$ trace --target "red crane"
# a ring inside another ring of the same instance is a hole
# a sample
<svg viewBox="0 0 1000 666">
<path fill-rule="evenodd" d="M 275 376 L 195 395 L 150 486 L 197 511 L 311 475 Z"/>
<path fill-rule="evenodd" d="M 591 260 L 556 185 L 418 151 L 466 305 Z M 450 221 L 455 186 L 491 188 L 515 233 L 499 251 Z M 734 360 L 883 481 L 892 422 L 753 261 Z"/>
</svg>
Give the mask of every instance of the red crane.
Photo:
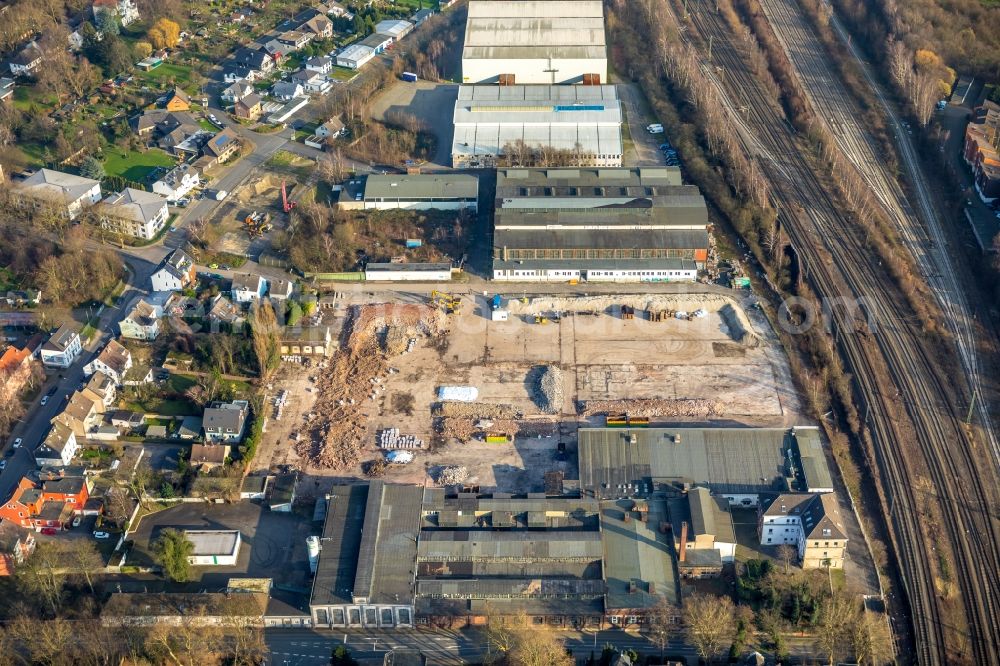
<svg viewBox="0 0 1000 666">
<path fill-rule="evenodd" d="M 297 203 L 293 201 L 289 201 L 287 195 L 286 187 L 286 183 L 283 179 L 281 190 L 283 210 L 286 214 L 289 213 L 296 207 Z"/>
</svg>

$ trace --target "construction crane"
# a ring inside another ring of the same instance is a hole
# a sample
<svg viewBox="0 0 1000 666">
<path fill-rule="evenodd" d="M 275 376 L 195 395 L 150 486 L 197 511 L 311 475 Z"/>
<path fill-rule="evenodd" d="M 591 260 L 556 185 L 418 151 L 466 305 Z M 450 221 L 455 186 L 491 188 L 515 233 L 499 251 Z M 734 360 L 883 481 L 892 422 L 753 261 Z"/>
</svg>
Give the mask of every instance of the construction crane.
<svg viewBox="0 0 1000 666">
<path fill-rule="evenodd" d="M 461 299 L 448 293 L 435 290 L 431 292 L 431 302 L 444 308 L 447 314 L 455 314 L 460 311 L 461 303 Z"/>
<path fill-rule="evenodd" d="M 284 213 L 289 214 L 297 205 L 297 203 L 293 201 L 289 201 L 288 196 L 287 198 L 286 181 L 283 179 L 281 188 L 282 200 L 282 206 Z"/>
</svg>

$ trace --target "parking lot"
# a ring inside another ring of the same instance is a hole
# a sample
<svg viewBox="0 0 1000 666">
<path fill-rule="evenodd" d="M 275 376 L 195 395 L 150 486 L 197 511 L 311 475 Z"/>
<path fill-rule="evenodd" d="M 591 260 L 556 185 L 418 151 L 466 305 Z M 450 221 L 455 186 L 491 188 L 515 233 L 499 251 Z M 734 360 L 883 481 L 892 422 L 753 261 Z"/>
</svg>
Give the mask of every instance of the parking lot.
<svg viewBox="0 0 1000 666">
<path fill-rule="evenodd" d="M 388 87 L 372 104 L 372 117 L 380 121 L 390 118 L 395 113 L 409 113 L 424 122 L 437 139 L 437 149 L 432 163 L 426 166 L 447 168 L 451 166 L 451 148 L 453 137 L 453 113 L 458 94 L 458 84 L 441 83 L 441 84 L 422 81 L 414 83 L 398 81 Z"/>
<path fill-rule="evenodd" d="M 169 528 L 199 530 L 237 530 L 241 532 L 242 543 L 238 562 L 236 566 L 197 567 L 193 568 L 195 579 L 207 585 L 224 585 L 227 578 L 233 575 L 245 575 L 271 578 L 278 584 L 305 589 L 309 587 L 310 576 L 305 543 L 306 537 L 319 531 L 319 526 L 314 530 L 311 521 L 295 514 L 275 513 L 257 502 L 244 501 L 231 504 L 181 503 L 168 509 L 144 517 L 128 538 L 135 543 L 124 564 L 143 567 L 153 565 L 152 544 L 163 530 Z"/>
</svg>

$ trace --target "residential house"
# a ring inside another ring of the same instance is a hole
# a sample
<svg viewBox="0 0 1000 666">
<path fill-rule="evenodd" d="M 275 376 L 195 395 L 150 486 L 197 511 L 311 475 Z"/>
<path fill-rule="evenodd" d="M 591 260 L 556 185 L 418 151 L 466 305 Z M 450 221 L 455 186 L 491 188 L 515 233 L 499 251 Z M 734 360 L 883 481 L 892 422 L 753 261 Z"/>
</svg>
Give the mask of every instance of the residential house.
<svg viewBox="0 0 1000 666">
<path fill-rule="evenodd" d="M 313 39 L 324 40 L 333 36 L 333 24 L 331 20 L 321 14 L 319 14 L 302 23 L 299 27 L 299 31 L 312 36 Z"/>
<path fill-rule="evenodd" d="M 41 480 L 42 501 L 64 502 L 73 506 L 75 512 L 82 511 L 90 496 L 92 485 L 84 475 L 64 475 L 54 478 L 50 478 Z"/>
<path fill-rule="evenodd" d="M 26 307 L 35 306 L 40 303 L 41 291 L 34 289 L 27 289 L 25 290 L 11 290 L 7 291 L 3 298 L 4 302 L 10 307 Z"/>
<path fill-rule="evenodd" d="M 92 375 L 87 383 L 85 388 L 92 392 L 101 399 L 105 411 L 113 405 L 117 396 L 117 384 L 113 379 L 101 371 L 97 371 Z"/>
<path fill-rule="evenodd" d="M 78 332 L 67 324 L 63 324 L 41 347 L 41 359 L 43 364 L 50 367 L 67 368 L 72 364 L 82 351 L 82 344 Z"/>
<path fill-rule="evenodd" d="M 331 84 L 327 77 L 319 72 L 307 69 L 302 69 L 292 74 L 290 78 L 292 82 L 301 85 L 303 89 L 306 93 L 324 93 L 330 89 Z"/>
<path fill-rule="evenodd" d="M 974 109 L 969 122 L 966 126 L 963 156 L 971 168 L 977 193 L 983 201 L 992 202 L 1000 198 L 1000 132 L 1000 104 L 987 100 L 982 105 Z"/>
<path fill-rule="evenodd" d="M 103 202 L 104 206 L 101 211 L 101 223 L 102 227 L 113 232 L 146 240 L 152 240 L 164 226 L 169 217 L 169 211 L 166 198 L 161 195 L 129 187 L 119 193 L 109 195 Z"/>
<path fill-rule="evenodd" d="M 344 133 L 345 127 L 339 117 L 334 117 L 317 127 L 314 134 L 321 139 L 336 138 L 340 136 Z"/>
<path fill-rule="evenodd" d="M 241 147 L 241 142 L 237 134 L 232 128 L 228 127 L 218 133 L 206 142 L 202 148 L 202 155 L 211 159 L 212 166 L 225 163 L 230 160 L 233 156 L 237 154 Z"/>
<path fill-rule="evenodd" d="M 281 59 L 294 52 L 295 48 L 291 45 L 281 42 L 277 39 L 270 39 L 263 44 L 262 49 L 264 51 L 277 63 L 281 61 Z"/>
<path fill-rule="evenodd" d="M 121 26 L 126 26 L 139 19 L 140 15 L 137 6 L 133 0 L 94 0 L 92 11 L 95 23 L 99 21 L 99 15 L 104 12 L 116 12 Z"/>
<path fill-rule="evenodd" d="M 246 96 L 236 101 L 233 112 L 236 117 L 242 120 L 254 121 L 258 119 L 262 112 L 262 101 L 261 96 L 255 93 Z"/>
<path fill-rule="evenodd" d="M 146 111 L 130 118 L 128 122 L 131 130 L 141 137 L 152 136 L 156 134 L 163 135 L 168 133 L 184 124 L 182 119 L 170 112 L 160 109 Z"/>
<path fill-rule="evenodd" d="M 102 197 L 100 183 L 92 179 L 43 168 L 20 182 L 15 191 L 22 206 L 30 205 L 37 208 L 44 205 L 52 206 L 64 217 L 73 220 L 86 208 L 99 202 Z"/>
<path fill-rule="evenodd" d="M 304 90 L 302 85 L 296 82 L 290 82 L 280 81 L 275 83 L 271 90 L 272 96 L 281 101 L 288 101 L 304 96 Z"/>
<path fill-rule="evenodd" d="M 352 69 L 358 69 L 372 59 L 376 54 L 375 50 L 365 45 L 359 43 L 355 43 L 346 47 L 339 52 L 336 57 L 336 65 Z"/>
<path fill-rule="evenodd" d="M 151 341 L 156 339 L 160 332 L 159 317 L 163 313 L 157 311 L 157 307 L 141 299 L 133 308 L 129 314 L 119 322 L 120 335 L 124 338 Z"/>
<path fill-rule="evenodd" d="M 230 455 L 231 447 L 226 444 L 205 444 L 197 443 L 192 445 L 190 459 L 190 464 L 201 471 L 208 471 L 214 468 L 223 466 Z"/>
<path fill-rule="evenodd" d="M 9 62 L 9 66 L 11 73 L 15 76 L 32 76 L 43 61 L 43 54 L 33 40 L 17 53 Z"/>
<path fill-rule="evenodd" d="M 126 374 L 133 365 L 133 361 L 130 351 L 116 340 L 110 340 L 97 357 L 84 367 L 84 374 L 89 377 L 97 372 L 101 372 L 111 378 L 118 384 L 122 384 Z"/>
<path fill-rule="evenodd" d="M 268 296 L 272 299 L 284 301 L 292 296 L 294 285 L 292 281 L 280 278 L 268 280 Z"/>
<path fill-rule="evenodd" d="M 195 268 L 193 260 L 181 250 L 177 249 L 167 255 L 150 277 L 153 292 L 177 291 L 183 290 L 195 282 Z"/>
<path fill-rule="evenodd" d="M 38 465 L 64 466 L 69 464 L 78 450 L 77 438 L 72 428 L 58 422 L 53 424 L 45 439 L 35 450 L 35 460 Z"/>
<path fill-rule="evenodd" d="M 43 379 L 43 373 L 34 360 L 31 350 L 26 347 L 21 349 L 11 346 L 6 349 L 0 356 L 0 395 L 6 400 L 16 400 L 27 387 Z"/>
<path fill-rule="evenodd" d="M 191 103 L 190 97 L 184 91 L 176 87 L 168 93 L 164 102 L 164 108 L 168 111 L 190 111 Z"/>
<path fill-rule="evenodd" d="M 387 19 L 379 22 L 375 27 L 375 34 L 380 35 L 384 35 L 391 38 L 393 42 L 397 42 L 414 29 L 414 24 L 408 21 L 402 20 Z"/>
<path fill-rule="evenodd" d="M 22 564 L 34 552 L 35 542 L 33 533 L 28 529 L 22 527 L 12 520 L 0 520 L 0 576 L 7 576 L 12 574 L 16 566 Z"/>
<path fill-rule="evenodd" d="M 227 442 L 233 444 L 239 444 L 243 439 L 244 431 L 249 415 L 249 403 L 244 400 L 236 400 L 230 403 L 213 402 L 203 412 L 202 423 L 206 441 L 213 442 Z"/>
<path fill-rule="evenodd" d="M 211 135 L 199 126 L 189 123 L 184 123 L 161 133 L 156 145 L 163 150 L 169 152 L 178 157 L 185 158 L 197 153 L 205 137 Z"/>
<path fill-rule="evenodd" d="M 233 56 L 234 64 L 239 67 L 248 72 L 253 72 L 256 78 L 260 78 L 270 73 L 275 68 L 275 62 L 273 57 L 264 51 L 260 49 L 240 48 Z"/>
<path fill-rule="evenodd" d="M 52 419 L 52 423 L 58 423 L 70 429 L 77 438 L 86 438 L 91 431 L 102 422 L 105 409 L 102 397 L 86 388 L 73 393 L 63 410 Z"/>
<path fill-rule="evenodd" d="M 130 431 L 141 427 L 144 423 L 144 418 L 142 413 L 125 410 L 116 410 L 108 416 L 108 420 L 112 426 L 119 428 L 125 431 Z"/>
<path fill-rule="evenodd" d="M 251 84 L 243 79 L 232 84 L 223 90 L 220 96 L 223 102 L 232 104 L 254 93 L 254 88 Z"/>
<path fill-rule="evenodd" d="M 419 9 L 411 18 L 411 22 L 414 24 L 414 28 L 420 25 L 428 19 L 435 13 L 433 9 L 429 8 Z"/>
<path fill-rule="evenodd" d="M 167 197 L 168 201 L 175 201 L 187 195 L 200 184 L 200 172 L 195 168 L 186 164 L 181 164 L 174 168 L 153 184 L 153 192 Z"/>
<path fill-rule="evenodd" d="M 328 0 L 317 5 L 318 10 L 336 17 L 341 17 L 349 19 L 353 19 L 353 14 L 342 4 L 333 0 Z"/>
<path fill-rule="evenodd" d="M 230 64 L 223 67 L 223 78 L 226 83 L 233 83 L 243 81 L 251 83 L 264 75 L 258 70 L 254 70 L 251 68 L 236 64 Z"/>
<path fill-rule="evenodd" d="M 307 70 L 315 71 L 325 75 L 331 72 L 333 65 L 333 60 L 327 56 L 317 56 L 307 60 L 304 65 Z"/>
<path fill-rule="evenodd" d="M 313 37 L 311 34 L 297 30 L 290 30 L 280 34 L 277 38 L 279 42 L 298 50 L 304 47 L 311 41 Z"/>
<path fill-rule="evenodd" d="M 231 326 L 241 326 L 245 321 L 242 309 L 220 293 L 212 300 L 207 315 L 210 321 L 225 323 Z"/>
<path fill-rule="evenodd" d="M 14 79 L 5 77 L 0 77 L 0 101 L 8 101 L 14 98 L 13 97 L 15 87 L 15 83 Z"/>
<path fill-rule="evenodd" d="M 88 481 L 81 475 L 66 475 L 44 480 L 38 485 L 26 476 L 21 479 L 6 502 L 0 508 L 0 519 L 22 528 L 38 530 L 46 528 L 65 529 L 74 514 L 82 514 L 90 495 L 91 487 Z"/>
<path fill-rule="evenodd" d="M 763 502 L 759 508 L 758 531 L 761 545 L 790 545 L 796 548 L 799 560 L 803 568 L 843 568 L 848 539 L 846 527 L 836 495 L 832 493 L 784 493 Z"/>
<path fill-rule="evenodd" d="M 234 275 L 232 280 L 231 293 L 234 302 L 239 303 L 248 303 L 263 297 L 267 288 L 267 281 L 259 275 L 247 273 Z"/>
</svg>

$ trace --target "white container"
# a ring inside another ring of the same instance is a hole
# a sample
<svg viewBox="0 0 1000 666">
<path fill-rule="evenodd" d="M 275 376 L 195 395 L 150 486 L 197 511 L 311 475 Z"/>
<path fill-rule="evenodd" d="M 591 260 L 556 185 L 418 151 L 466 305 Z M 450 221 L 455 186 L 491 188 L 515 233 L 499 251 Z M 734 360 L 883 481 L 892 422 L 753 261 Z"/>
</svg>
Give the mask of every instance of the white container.
<svg viewBox="0 0 1000 666">
<path fill-rule="evenodd" d="M 509 317 L 509 312 L 505 310 L 492 310 L 491 313 L 491 321 L 508 321 Z"/>
</svg>

